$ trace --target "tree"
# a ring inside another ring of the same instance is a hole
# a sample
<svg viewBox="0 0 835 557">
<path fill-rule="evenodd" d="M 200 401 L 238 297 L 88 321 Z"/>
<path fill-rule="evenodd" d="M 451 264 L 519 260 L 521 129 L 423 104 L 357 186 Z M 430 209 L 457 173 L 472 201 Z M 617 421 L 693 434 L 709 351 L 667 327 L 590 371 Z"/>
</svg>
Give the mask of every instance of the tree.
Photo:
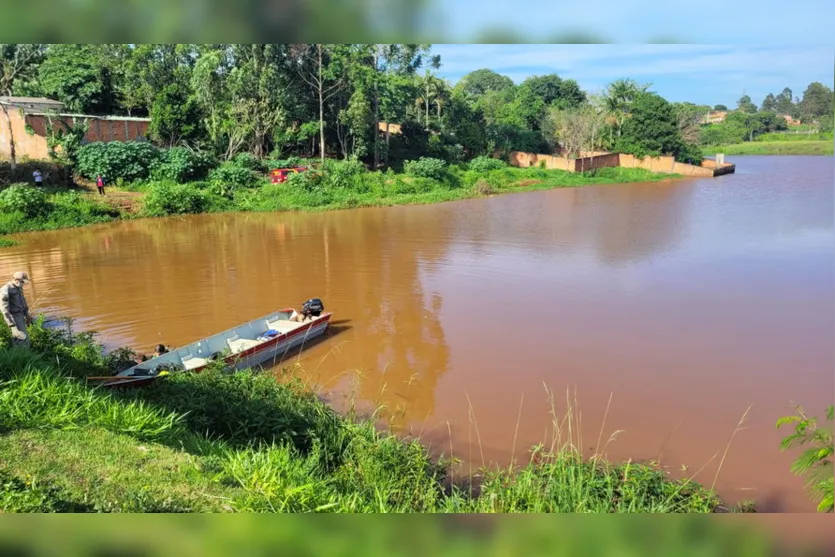
<svg viewBox="0 0 835 557">
<path fill-rule="evenodd" d="M 789 87 L 783 89 L 783 91 L 775 97 L 776 103 L 774 109 L 777 114 L 796 116 L 796 107 L 793 101 L 793 92 Z"/>
<path fill-rule="evenodd" d="M 670 103 L 655 93 L 642 92 L 637 95 L 632 103 L 630 116 L 624 123 L 622 133 L 616 144 L 616 148 L 619 152 L 632 154 L 639 157 L 665 155 L 673 155 L 678 159 L 685 155 L 687 159 L 693 160 L 692 152 L 681 136 L 675 111 Z"/>
<path fill-rule="evenodd" d="M 489 69 L 480 69 L 469 73 L 462 77 L 456 88 L 466 93 L 475 97 L 479 97 L 490 91 L 502 91 L 515 88 L 515 85 L 509 77 L 501 75 Z"/>
<path fill-rule="evenodd" d="M 546 121 L 543 125 L 548 135 L 546 139 L 551 145 L 559 145 L 563 155 L 571 159 L 580 158 L 584 152 L 594 151 L 599 147 L 602 136 L 601 130 L 605 124 L 606 113 L 604 102 L 588 102 L 575 108 L 561 109 L 557 104 L 549 107 Z"/>
<path fill-rule="evenodd" d="M 833 91 L 826 86 L 819 82 L 813 82 L 805 90 L 799 107 L 801 119 L 805 122 L 813 122 L 825 115 L 833 114 Z"/>
<path fill-rule="evenodd" d="M 676 118 L 679 131 L 683 140 L 688 143 L 695 144 L 699 143 L 701 123 L 704 117 L 710 110 L 710 106 L 696 105 L 692 103 L 684 102 L 686 103 L 674 103 L 673 108 Z"/>
<path fill-rule="evenodd" d="M 762 104 L 760 108 L 761 111 L 771 112 L 775 112 L 777 104 L 777 101 L 774 95 L 769 92 L 764 99 Z"/>
<path fill-rule="evenodd" d="M 737 106 L 739 111 L 746 113 L 753 113 L 757 112 L 757 107 L 752 101 L 749 95 L 745 94 L 737 101 Z"/>
<path fill-rule="evenodd" d="M 586 100 L 586 96 L 575 80 L 563 80 L 556 74 L 548 74 L 546 75 L 529 77 L 522 82 L 519 87 L 520 90 L 529 90 L 532 96 L 541 99 L 544 105 L 549 105 L 556 104 L 562 108 L 578 107 Z"/>
<path fill-rule="evenodd" d="M 156 96 L 151 111 L 151 121 L 149 129 L 152 138 L 159 143 L 167 147 L 172 147 L 195 139 L 199 133 L 201 116 L 197 103 L 183 84 L 174 83 L 167 86 Z"/>
<path fill-rule="evenodd" d="M 632 104 L 637 97 L 649 89 L 650 84 L 639 85 L 632 79 L 621 78 L 611 83 L 606 89 L 604 95 L 607 111 L 614 117 L 616 124 L 615 129 L 619 137 L 621 134 L 621 129 L 630 113 Z"/>
<path fill-rule="evenodd" d="M 39 85 L 44 94 L 62 102 L 70 112 L 90 114 L 111 114 L 116 106 L 110 71 L 103 61 L 101 45 L 54 44 L 48 47 L 45 60 L 39 67 Z"/>
<path fill-rule="evenodd" d="M 728 109 L 728 107 L 726 105 L 722 104 L 718 104 L 714 106 L 714 110 L 717 111 L 727 111 Z"/>
<path fill-rule="evenodd" d="M 45 50 L 45 45 L 39 44 L 0 44 L 0 96 L 12 96 L 15 92 L 15 88 L 36 79 L 39 65 L 43 61 Z"/>
<path fill-rule="evenodd" d="M 304 82 L 314 90 L 318 103 L 320 155 L 323 164 L 325 157 L 325 126 L 324 122 L 325 108 L 325 103 L 345 85 L 342 63 L 340 55 L 341 45 L 308 44 L 294 45 L 293 53 L 298 65 L 298 70 Z"/>
<path fill-rule="evenodd" d="M 45 49 L 42 44 L 0 44 L 0 95 L 12 95 L 14 91 L 32 80 L 36 79 L 39 64 L 42 62 Z M 5 123 L 9 135 L 10 167 L 13 172 L 16 168 L 16 154 L 14 134 L 8 108 L 4 105 L 0 105 L 5 117 Z"/>
</svg>

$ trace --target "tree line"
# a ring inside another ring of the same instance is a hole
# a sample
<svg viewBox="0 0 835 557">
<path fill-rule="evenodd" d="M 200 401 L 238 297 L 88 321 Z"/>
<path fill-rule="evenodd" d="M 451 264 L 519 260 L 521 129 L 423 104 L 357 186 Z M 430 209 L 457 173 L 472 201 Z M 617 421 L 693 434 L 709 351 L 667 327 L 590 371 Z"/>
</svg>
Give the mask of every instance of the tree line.
<svg viewBox="0 0 835 557">
<path fill-rule="evenodd" d="M 437 75 L 441 61 L 428 44 L 0 44 L 0 95 L 42 96 L 62 101 L 69 113 L 150 116 L 149 138 L 160 147 L 186 147 L 227 161 L 244 152 L 260 158 L 313 157 L 357 158 L 374 168 L 393 166 L 428 155 L 453 163 L 513 150 L 562 153 L 571 157 L 594 150 L 616 150 L 640 156 L 670 154 L 683 161 L 700 160 L 701 121 L 709 108 L 689 103 L 670 103 L 645 85 L 629 79 L 617 79 L 597 96 L 582 90 L 576 81 L 551 74 L 530 77 L 519 84 L 487 68 L 468 73 L 454 87 Z M 803 107 L 818 106 L 810 100 Z"/>
</svg>

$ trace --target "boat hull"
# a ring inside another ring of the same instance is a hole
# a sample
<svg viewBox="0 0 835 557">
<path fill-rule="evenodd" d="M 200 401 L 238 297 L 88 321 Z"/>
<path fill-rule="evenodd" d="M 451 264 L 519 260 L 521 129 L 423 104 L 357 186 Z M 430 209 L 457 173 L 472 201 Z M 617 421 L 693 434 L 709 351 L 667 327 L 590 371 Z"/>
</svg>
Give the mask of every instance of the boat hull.
<svg viewBox="0 0 835 557">
<path fill-rule="evenodd" d="M 236 370 L 243 370 L 265 364 L 272 365 L 279 363 L 290 352 L 325 334 L 328 328 L 332 313 L 326 313 L 308 322 L 302 323 L 291 330 L 259 342 L 255 345 L 224 357 L 223 360 L 226 365 Z M 100 386 L 111 388 L 130 388 L 150 385 L 166 375 L 150 375 L 143 372 L 154 367 L 156 363 L 166 363 L 177 362 L 182 356 L 197 353 L 202 355 L 217 339 L 226 337 L 243 328 L 261 322 L 268 322 L 282 313 L 292 312 L 292 310 L 282 310 L 282 312 L 254 320 L 237 328 L 191 344 L 178 350 L 178 354 L 172 353 L 148 361 L 124 371 Z M 201 358 L 205 363 L 187 369 L 186 371 L 198 373 L 210 366 L 211 362 L 206 359 Z M 182 373 L 182 371 L 174 371 L 173 373 Z"/>
</svg>

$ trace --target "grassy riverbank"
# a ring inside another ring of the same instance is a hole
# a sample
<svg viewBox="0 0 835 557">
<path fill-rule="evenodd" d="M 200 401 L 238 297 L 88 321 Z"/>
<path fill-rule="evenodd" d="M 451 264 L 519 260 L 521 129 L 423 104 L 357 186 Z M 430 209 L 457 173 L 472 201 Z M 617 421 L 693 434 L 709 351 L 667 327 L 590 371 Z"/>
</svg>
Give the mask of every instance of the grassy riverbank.
<svg viewBox="0 0 835 557">
<path fill-rule="evenodd" d="M 150 388 L 118 393 L 87 388 L 83 377 L 112 372 L 129 354 L 121 352 L 105 357 L 90 335 L 72 335 L 35 324 L 32 329 L 33 350 L 10 349 L 8 329 L 0 328 L 0 509 L 9 512 L 185 511 L 262 512 L 711 512 L 721 502 L 710 490 L 688 480 L 673 481 L 657 467 L 633 463 L 610 464 L 600 455 L 584 459 L 576 448 L 576 422 L 556 421 L 554 445 L 535 448 L 529 463 L 513 468 L 482 470 L 477 478 L 452 477 L 448 461 L 434 461 L 419 440 L 398 438 L 377 427 L 374 421 L 352 414 L 341 416 L 295 380 L 276 381 L 275 377 L 249 372 L 232 374 L 218 368 L 198 375 L 174 374 Z"/>
<path fill-rule="evenodd" d="M 738 155 L 809 155 L 832 156 L 835 149 L 832 140 L 815 140 L 807 141 L 801 140 L 779 141 L 769 140 L 771 141 L 755 141 L 728 145 L 708 146 L 703 148 L 704 156 L 712 156 L 719 152 L 729 156 Z"/>
<path fill-rule="evenodd" d="M 261 176 L 246 187 L 204 182 L 177 183 L 170 181 L 143 181 L 107 189 L 108 194 L 103 198 L 87 190 L 50 189 L 41 192 L 21 184 L 0 192 L 0 235 L 30 231 L 82 226 L 127 218 L 154 217 L 182 214 L 245 211 L 320 211 L 375 206 L 434 203 L 511 192 L 592 185 L 666 180 L 676 175 L 656 174 L 640 169 L 608 168 L 586 173 L 573 173 L 557 170 L 504 167 L 480 172 L 462 167 L 447 168 L 433 177 L 410 176 L 402 173 L 363 171 L 344 163 L 332 163 L 323 171 L 305 173 L 301 179 L 274 186 Z"/>
</svg>

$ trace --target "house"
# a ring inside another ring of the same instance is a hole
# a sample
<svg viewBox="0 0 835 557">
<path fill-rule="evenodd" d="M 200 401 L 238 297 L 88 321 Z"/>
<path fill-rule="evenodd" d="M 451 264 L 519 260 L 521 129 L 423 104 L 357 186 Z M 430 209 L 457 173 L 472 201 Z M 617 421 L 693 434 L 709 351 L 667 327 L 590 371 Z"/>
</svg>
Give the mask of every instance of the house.
<svg viewBox="0 0 835 557">
<path fill-rule="evenodd" d="M 802 122 L 798 119 L 793 118 L 791 115 L 785 114 L 781 114 L 777 116 L 785 119 L 786 122 L 788 126 L 800 126 Z"/>
<path fill-rule="evenodd" d="M 707 114 L 705 115 L 701 122 L 703 124 L 718 124 L 724 122 L 728 114 L 728 111 L 720 111 L 712 110 Z"/>
<path fill-rule="evenodd" d="M 378 122 L 378 132 L 385 135 L 388 131 L 389 134 L 402 134 L 401 124 L 382 122 Z"/>
<path fill-rule="evenodd" d="M 65 113 L 63 103 L 51 99 L 31 97 L 0 97 L 0 160 L 9 160 L 13 149 L 16 160 L 49 160 L 49 152 L 47 140 L 49 122 L 59 120 L 71 127 L 78 120 L 89 120 L 89 128 L 82 142 L 115 141 L 124 141 L 145 139 L 151 119 L 121 116 L 106 116 Z"/>
</svg>

